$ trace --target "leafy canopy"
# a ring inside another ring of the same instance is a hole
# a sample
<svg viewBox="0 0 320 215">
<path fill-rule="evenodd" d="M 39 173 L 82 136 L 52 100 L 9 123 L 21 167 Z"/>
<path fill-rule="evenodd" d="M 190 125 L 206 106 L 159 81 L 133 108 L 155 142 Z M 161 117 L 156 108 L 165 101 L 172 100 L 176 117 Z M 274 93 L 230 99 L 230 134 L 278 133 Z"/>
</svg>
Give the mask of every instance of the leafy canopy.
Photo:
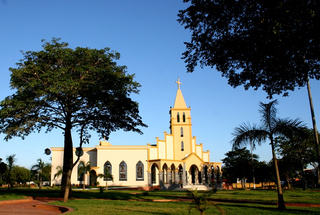
<svg viewBox="0 0 320 215">
<path fill-rule="evenodd" d="M 51 42 L 44 42 L 43 50 L 22 52 L 23 56 L 16 68 L 10 68 L 11 73 L 11 88 L 17 91 L 13 94 L 5 98 L 0 104 L 0 132 L 5 134 L 6 141 L 16 136 L 23 138 L 32 132 L 41 130 L 44 126 L 48 132 L 55 128 L 59 128 L 65 131 L 73 129 L 79 134 L 81 144 L 89 141 L 89 130 L 96 131 L 102 137 L 108 137 L 111 132 L 120 129 L 142 133 L 136 126 L 146 126 L 139 115 L 138 103 L 131 100 L 130 94 L 139 92 L 140 84 L 133 80 L 134 76 L 127 74 L 126 67 L 117 65 L 115 61 L 120 58 L 120 54 L 107 48 L 101 49 L 95 49 L 78 47 L 74 49 L 68 48 L 68 43 L 58 41 L 61 39 L 53 38 Z"/>
<path fill-rule="evenodd" d="M 313 0 L 308 1 L 300 0 L 295 1 L 281 0 L 245 0 L 183 0 L 192 4 L 186 9 L 179 11 L 178 20 L 185 28 L 190 30 L 192 34 L 190 42 L 185 42 L 186 50 L 183 54 L 187 67 L 188 72 L 193 72 L 198 63 L 202 66 L 216 67 L 228 81 L 229 85 L 235 87 L 243 85 L 246 90 L 251 87 L 255 89 L 262 88 L 271 99 L 274 94 L 288 95 L 289 90 L 293 91 L 297 87 L 303 87 L 309 78 L 319 80 L 320 39 L 317 34 L 320 26 L 320 10 L 319 1 Z"/>
</svg>

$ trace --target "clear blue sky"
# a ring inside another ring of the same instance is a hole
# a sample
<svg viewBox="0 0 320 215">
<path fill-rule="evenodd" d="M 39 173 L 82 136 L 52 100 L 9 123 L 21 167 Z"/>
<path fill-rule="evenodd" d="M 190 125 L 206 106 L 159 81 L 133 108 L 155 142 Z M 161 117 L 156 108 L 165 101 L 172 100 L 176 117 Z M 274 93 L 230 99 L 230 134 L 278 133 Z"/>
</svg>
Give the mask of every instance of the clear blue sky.
<svg viewBox="0 0 320 215">
<path fill-rule="evenodd" d="M 144 121 L 149 127 L 143 129 L 144 135 L 120 131 L 111 134 L 109 142 L 114 145 L 143 145 L 156 142 L 155 136 L 164 139 L 163 131 L 169 132 L 169 111 L 174 102 L 177 86 L 175 82 L 178 76 L 182 84 L 181 89 L 186 102 L 192 109 L 191 113 L 193 126 L 193 135 L 197 137 L 197 143 L 204 143 L 204 150 L 211 150 L 210 160 L 214 162 L 221 162 L 226 152 L 231 150 L 230 140 L 234 128 L 243 122 L 258 123 L 260 118 L 258 108 L 259 101 L 268 102 L 264 91 L 244 90 L 242 86 L 235 89 L 229 86 L 226 79 L 222 77 L 216 70 L 208 68 L 201 69 L 197 68 L 194 73 L 187 73 L 184 62 L 181 58 L 182 53 L 185 49 L 183 42 L 190 41 L 190 32 L 186 30 L 176 21 L 178 11 L 187 7 L 181 0 L 165 0 L 161 1 L 149 0 L 70 0 L 66 1 L 58 0 L 0 0 L 0 70 L 1 74 L 0 85 L 0 100 L 13 93 L 10 89 L 10 76 L 9 67 L 13 67 L 23 57 L 19 50 L 28 51 L 38 51 L 42 49 L 41 38 L 50 41 L 52 37 L 61 38 L 65 42 L 69 42 L 71 49 L 80 46 L 100 49 L 106 46 L 121 53 L 121 58 L 118 62 L 119 65 L 127 65 L 129 74 L 136 73 L 136 80 L 142 85 L 140 94 L 132 97 L 140 104 L 140 113 Z M 29 168 L 40 158 L 50 163 L 49 156 L 44 155 L 44 148 L 63 146 L 63 135 L 61 130 L 55 130 L 50 133 L 41 132 L 29 135 L 25 140 L 15 138 L 7 142 L 3 140 L 4 135 L 0 134 L 0 158 L 5 159 L 7 155 L 16 154 L 17 164 Z M 279 100 L 278 108 L 279 112 L 278 116 L 284 118 L 293 118 L 300 117 L 310 128 L 312 124 L 307 91 L 305 87 L 289 93 L 289 97 L 274 96 Z M 320 116 L 320 103 L 319 99 L 320 87 L 318 81 L 311 81 L 316 116 Z M 263 162 L 271 160 L 271 147 L 266 143 L 255 151 Z M 89 147 L 93 147 L 99 144 L 99 138 L 93 132 Z M 78 137 L 73 135 L 74 146 L 78 146 Z"/>
</svg>

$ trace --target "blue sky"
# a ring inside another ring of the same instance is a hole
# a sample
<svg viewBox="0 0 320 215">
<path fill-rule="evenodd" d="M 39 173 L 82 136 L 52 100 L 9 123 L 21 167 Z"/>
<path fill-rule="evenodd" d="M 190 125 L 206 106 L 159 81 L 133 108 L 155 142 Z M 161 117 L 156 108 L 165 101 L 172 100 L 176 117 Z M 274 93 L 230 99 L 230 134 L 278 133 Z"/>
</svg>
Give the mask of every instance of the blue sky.
<svg viewBox="0 0 320 215">
<path fill-rule="evenodd" d="M 169 111 L 174 102 L 177 86 L 175 82 L 179 76 L 182 83 L 181 87 L 187 106 L 191 106 L 191 112 L 193 127 L 193 135 L 197 137 L 197 143 L 204 143 L 204 150 L 211 150 L 210 160 L 214 162 L 221 162 L 226 152 L 231 150 L 230 140 L 234 128 L 244 122 L 259 123 L 260 117 L 258 110 L 259 101 L 267 102 L 266 93 L 260 90 L 256 91 L 252 90 L 245 91 L 243 87 L 233 88 L 228 85 L 226 80 L 215 69 L 205 68 L 197 68 L 194 73 L 186 73 L 185 62 L 180 58 L 185 49 L 183 42 L 190 41 L 190 32 L 180 25 L 177 21 L 177 14 L 180 9 L 184 9 L 189 5 L 180 0 L 165 0 L 161 1 L 149 0 L 91 0 L 70 0 L 66 1 L 58 0 L 0 0 L 0 70 L 1 74 L 0 85 L 0 100 L 13 93 L 10 89 L 10 76 L 9 67 L 13 67 L 23 57 L 19 50 L 28 51 L 38 51 L 42 49 L 41 38 L 50 41 L 52 37 L 60 38 L 64 42 L 68 42 L 71 48 L 79 46 L 99 49 L 108 47 L 121 53 L 121 58 L 117 63 L 128 67 L 128 74 L 136 73 L 135 80 L 142 85 L 139 95 L 131 96 L 139 103 L 142 119 L 150 127 L 141 129 L 145 133 L 141 135 L 135 133 L 118 131 L 110 135 L 109 142 L 113 145 L 143 145 L 156 142 L 155 136 L 164 139 L 163 131 L 169 132 Z M 63 146 L 63 135 L 61 130 L 55 130 L 50 133 L 43 132 L 31 134 L 24 140 L 15 137 L 7 142 L 3 140 L 4 135 L 0 134 L 0 158 L 6 159 L 7 155 L 16 154 L 17 164 L 29 168 L 41 157 L 45 162 L 50 162 L 49 156 L 44 155 L 44 148 Z M 312 124 L 308 96 L 306 87 L 289 93 L 289 97 L 274 96 L 279 100 L 278 111 L 278 116 L 282 118 L 301 118 L 310 128 Z M 320 115 L 320 103 L 319 99 L 320 87 L 318 81 L 311 81 L 316 117 Z M 260 156 L 260 160 L 270 161 L 271 157 L 271 147 L 266 143 L 254 152 Z M 93 132 L 88 148 L 99 144 L 99 137 Z M 74 146 L 78 145 L 78 136 L 73 135 Z"/>
</svg>

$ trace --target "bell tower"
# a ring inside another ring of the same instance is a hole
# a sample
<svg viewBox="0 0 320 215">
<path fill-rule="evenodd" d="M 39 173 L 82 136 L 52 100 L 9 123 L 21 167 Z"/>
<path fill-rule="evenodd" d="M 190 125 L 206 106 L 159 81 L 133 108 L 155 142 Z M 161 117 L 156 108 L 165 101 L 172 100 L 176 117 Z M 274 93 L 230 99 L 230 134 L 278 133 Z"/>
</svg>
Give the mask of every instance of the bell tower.
<svg viewBox="0 0 320 215">
<path fill-rule="evenodd" d="M 178 86 L 175 100 L 173 108 L 170 109 L 170 131 L 173 137 L 174 159 L 181 160 L 192 152 L 192 131 L 191 116 L 190 114 L 191 108 L 188 108 L 186 104 L 180 88 L 181 83 L 179 79 L 176 82 Z"/>
</svg>

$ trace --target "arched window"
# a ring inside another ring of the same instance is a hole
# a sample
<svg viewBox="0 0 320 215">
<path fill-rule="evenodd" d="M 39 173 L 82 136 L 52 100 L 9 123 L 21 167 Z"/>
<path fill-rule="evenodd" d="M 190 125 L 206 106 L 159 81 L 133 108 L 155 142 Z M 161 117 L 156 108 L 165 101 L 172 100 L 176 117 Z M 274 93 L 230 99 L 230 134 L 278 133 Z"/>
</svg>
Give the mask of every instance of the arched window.
<svg viewBox="0 0 320 215">
<path fill-rule="evenodd" d="M 108 160 L 106 163 L 105 161 L 104 168 L 104 175 L 108 175 L 108 172 L 111 176 L 112 174 L 112 166 L 110 162 Z M 106 180 L 110 181 L 112 180 L 111 177 L 104 177 L 104 181 L 106 181 Z"/>
<path fill-rule="evenodd" d="M 122 181 L 126 181 L 127 179 L 127 166 L 125 162 L 123 161 L 122 161 L 119 166 L 119 180 Z"/>
<path fill-rule="evenodd" d="M 183 127 L 181 127 L 181 137 L 183 137 Z"/>
<path fill-rule="evenodd" d="M 142 162 L 140 160 L 136 165 L 136 180 L 139 181 L 143 181 L 144 179 L 144 166 Z"/>
<path fill-rule="evenodd" d="M 183 111 L 183 122 L 185 122 L 185 113 Z"/>
<path fill-rule="evenodd" d="M 77 175 L 78 181 L 83 181 L 84 177 L 84 173 L 82 172 L 80 175 L 79 173 L 80 171 L 78 170 L 84 166 L 83 162 L 80 162 L 78 166 L 78 167 Z"/>
<path fill-rule="evenodd" d="M 185 142 L 181 141 L 181 151 L 184 151 L 184 143 Z"/>
<path fill-rule="evenodd" d="M 181 122 L 180 121 L 179 111 L 177 114 L 177 122 Z"/>
</svg>

